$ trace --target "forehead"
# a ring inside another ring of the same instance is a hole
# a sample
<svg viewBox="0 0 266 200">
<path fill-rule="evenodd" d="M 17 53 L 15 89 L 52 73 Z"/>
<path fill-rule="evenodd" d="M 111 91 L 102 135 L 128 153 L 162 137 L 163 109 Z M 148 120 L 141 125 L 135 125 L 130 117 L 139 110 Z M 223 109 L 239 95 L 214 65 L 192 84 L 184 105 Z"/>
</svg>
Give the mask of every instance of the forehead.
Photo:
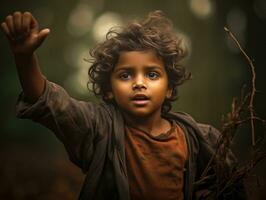
<svg viewBox="0 0 266 200">
<path fill-rule="evenodd" d="M 116 68 L 128 66 L 126 67 L 150 66 L 155 66 L 164 68 L 164 64 L 162 59 L 158 56 L 157 55 L 154 51 L 149 50 L 147 51 L 124 51 L 120 53 L 117 64 L 116 63 Z"/>
</svg>

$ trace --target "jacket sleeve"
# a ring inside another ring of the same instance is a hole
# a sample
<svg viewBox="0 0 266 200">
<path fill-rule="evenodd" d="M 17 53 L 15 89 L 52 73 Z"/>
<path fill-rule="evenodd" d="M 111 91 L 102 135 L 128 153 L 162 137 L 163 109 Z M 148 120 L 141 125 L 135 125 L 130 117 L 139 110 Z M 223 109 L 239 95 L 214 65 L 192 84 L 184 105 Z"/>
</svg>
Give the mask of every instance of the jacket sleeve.
<svg viewBox="0 0 266 200">
<path fill-rule="evenodd" d="M 88 102 L 79 101 L 70 97 L 64 89 L 58 85 L 47 80 L 46 79 L 45 90 L 41 97 L 32 105 L 27 102 L 23 93 L 20 94 L 16 108 L 16 117 L 30 119 L 41 124 L 54 132 L 58 139 L 62 141 L 68 153 L 70 160 L 77 165 L 85 172 L 88 167 L 93 156 L 94 146 L 96 142 L 100 140 L 108 125 L 106 118 L 108 117 L 101 106 Z"/>
<path fill-rule="evenodd" d="M 218 176 L 221 182 L 227 179 L 229 180 L 232 175 L 236 169 L 237 160 L 231 150 L 229 149 L 224 160 L 220 163 L 215 160 L 213 161 L 209 171 L 206 175 L 209 177 L 206 181 L 201 184 L 197 186 L 198 190 L 195 195 L 197 199 L 209 199 L 205 197 L 210 195 L 213 189 L 216 193 L 218 189 L 214 187 L 217 183 Z M 198 179 L 202 173 L 208 165 L 210 159 L 212 159 L 213 155 L 216 154 L 218 141 L 220 139 L 221 133 L 217 129 L 212 126 L 203 124 L 198 124 L 202 134 L 202 138 L 200 138 L 200 150 L 198 160 Z M 243 180 L 235 180 L 231 186 L 226 188 L 221 194 L 214 197 L 217 199 L 223 199 L 221 200 L 230 199 L 243 200 L 247 198 L 243 182 Z M 219 174 L 219 167 L 224 173 L 224 178 L 221 178 L 221 175 Z M 218 168 L 214 169 L 215 164 Z M 224 186 L 227 182 L 225 181 Z M 218 165 L 221 164 L 221 166 Z"/>
</svg>

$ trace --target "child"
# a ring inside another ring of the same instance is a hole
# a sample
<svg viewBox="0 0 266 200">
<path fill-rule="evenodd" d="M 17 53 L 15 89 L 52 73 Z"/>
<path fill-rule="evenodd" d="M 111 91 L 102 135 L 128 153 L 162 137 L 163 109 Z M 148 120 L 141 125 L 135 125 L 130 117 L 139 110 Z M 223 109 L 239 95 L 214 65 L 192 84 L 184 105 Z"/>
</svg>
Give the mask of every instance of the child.
<svg viewBox="0 0 266 200">
<path fill-rule="evenodd" d="M 47 80 L 42 74 L 37 61 L 35 51 L 49 34 L 49 29 L 39 30 L 37 20 L 28 12 L 16 12 L 12 15 L 7 16 L 5 21 L 1 25 L 3 30 L 7 37 L 14 56 L 18 73 L 23 90 L 17 105 L 17 117 L 31 119 L 51 129 L 63 143 L 69 155 L 70 159 L 86 173 L 86 178 L 80 194 L 80 199 L 118 199 L 122 200 L 135 199 L 165 199 L 195 199 L 200 197 L 203 193 L 192 184 L 197 180 L 206 166 L 214 151 L 215 144 L 219 133 L 211 126 L 196 123 L 189 115 L 180 112 L 176 113 L 171 112 L 171 102 L 175 100 L 177 95 L 177 87 L 191 77 L 179 62 L 186 54 L 173 30 L 171 22 L 158 10 L 149 15 L 147 19 L 140 22 L 132 22 L 120 32 L 110 31 L 105 41 L 99 44 L 90 52 L 93 59 L 89 74 L 94 94 L 103 98 L 100 104 L 79 101 L 70 97 L 63 88 Z M 236 196 L 231 196 L 227 199 L 236 199 Z"/>
</svg>

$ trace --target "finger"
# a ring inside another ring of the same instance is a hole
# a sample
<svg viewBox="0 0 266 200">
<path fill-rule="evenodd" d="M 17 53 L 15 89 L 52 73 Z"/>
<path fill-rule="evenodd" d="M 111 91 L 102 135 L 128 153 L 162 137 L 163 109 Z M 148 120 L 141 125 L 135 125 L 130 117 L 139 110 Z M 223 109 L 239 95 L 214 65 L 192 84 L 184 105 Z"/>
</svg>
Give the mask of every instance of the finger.
<svg viewBox="0 0 266 200">
<path fill-rule="evenodd" d="M 33 17 L 35 16 L 31 15 L 31 19 L 30 28 L 32 32 L 38 32 L 38 27 L 39 29 L 38 21 Z"/>
<path fill-rule="evenodd" d="M 41 44 L 49 34 L 50 33 L 50 29 L 46 28 L 48 29 L 44 29 L 40 31 L 38 35 L 39 43 Z"/>
<path fill-rule="evenodd" d="M 31 13 L 27 12 L 24 12 L 22 16 L 22 30 L 25 35 L 28 35 L 30 30 L 31 18 Z"/>
<path fill-rule="evenodd" d="M 6 23 L 7 22 L 3 22 L 1 25 L 1 27 L 3 31 L 8 38 L 8 39 L 12 40 L 13 39 L 11 35 L 10 31 Z"/>
<path fill-rule="evenodd" d="M 21 28 L 22 22 L 22 16 L 21 12 L 15 12 L 13 15 L 14 30 L 15 33 L 20 33 L 22 32 Z"/>
<path fill-rule="evenodd" d="M 9 30 L 11 36 L 14 37 L 14 27 L 13 20 L 13 16 L 9 15 L 6 17 L 6 21 L 5 21 Z"/>
</svg>

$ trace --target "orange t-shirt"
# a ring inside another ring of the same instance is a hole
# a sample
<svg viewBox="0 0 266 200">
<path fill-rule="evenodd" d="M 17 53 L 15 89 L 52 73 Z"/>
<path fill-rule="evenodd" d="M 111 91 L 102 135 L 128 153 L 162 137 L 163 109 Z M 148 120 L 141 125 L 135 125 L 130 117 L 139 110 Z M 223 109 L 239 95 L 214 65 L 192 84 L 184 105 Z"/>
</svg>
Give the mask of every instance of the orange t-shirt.
<svg viewBox="0 0 266 200">
<path fill-rule="evenodd" d="M 184 170 L 185 162 L 187 158 L 187 149 L 186 140 L 183 131 L 177 124 L 173 123 L 171 128 L 167 133 L 163 133 L 157 136 L 153 136 L 141 130 L 132 127 L 126 126 L 125 147 L 126 153 L 127 169 L 130 193 L 131 200 L 183 200 Z"/>
</svg>

